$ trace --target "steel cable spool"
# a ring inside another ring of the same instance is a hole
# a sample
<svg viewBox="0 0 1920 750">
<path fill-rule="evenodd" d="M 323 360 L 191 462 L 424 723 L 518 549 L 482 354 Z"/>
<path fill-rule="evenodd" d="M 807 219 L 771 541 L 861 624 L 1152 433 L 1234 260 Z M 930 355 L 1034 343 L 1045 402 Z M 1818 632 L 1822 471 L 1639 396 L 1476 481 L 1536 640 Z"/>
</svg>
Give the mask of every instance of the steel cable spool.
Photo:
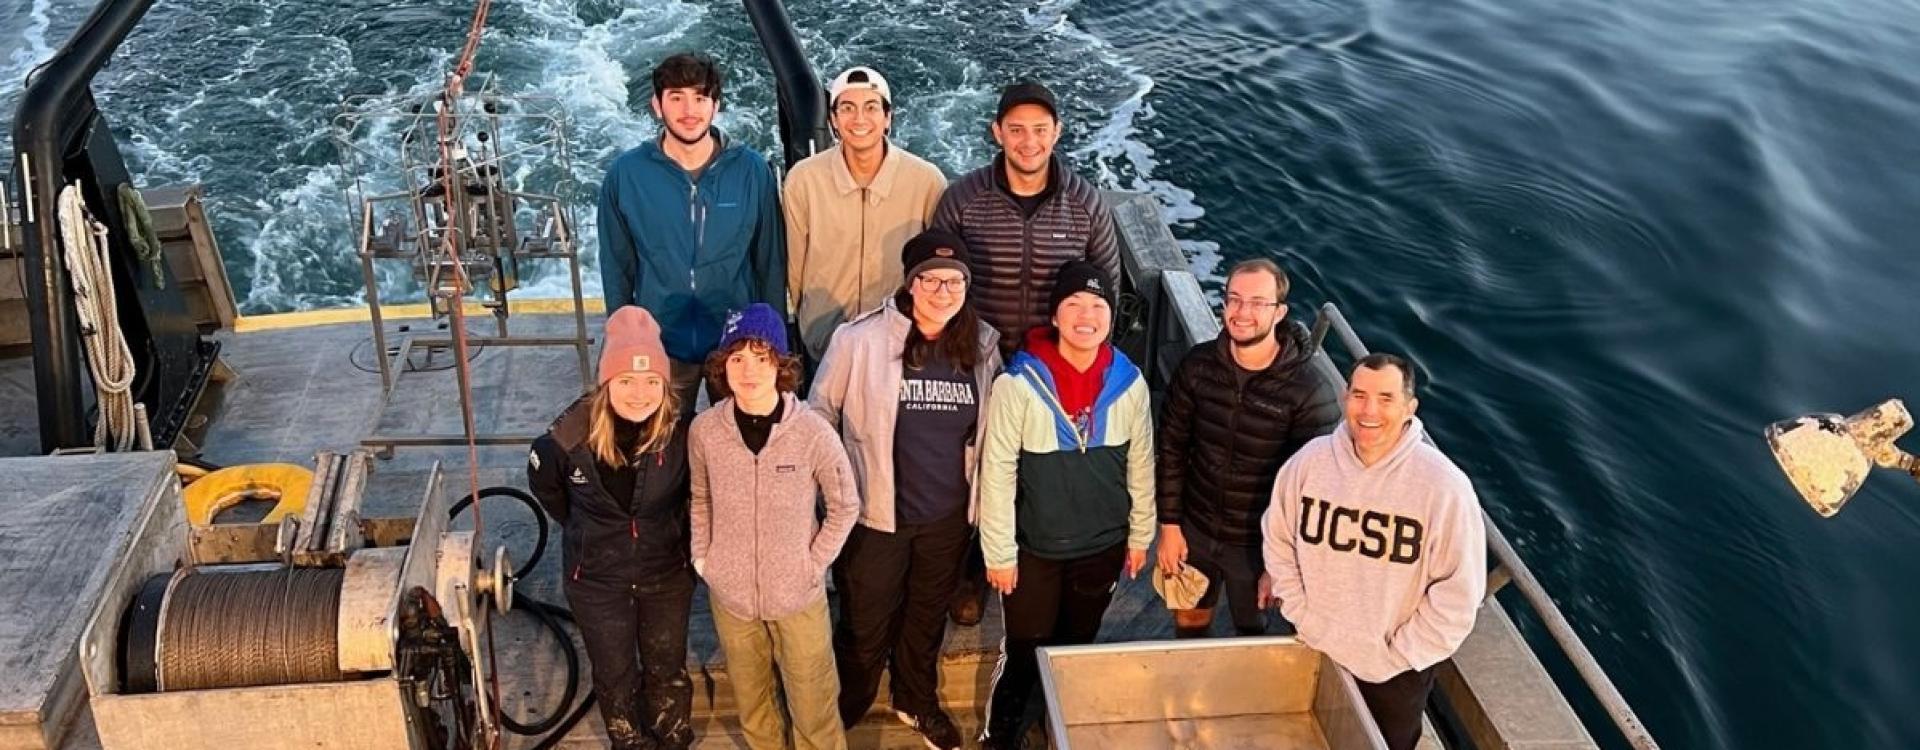
<svg viewBox="0 0 1920 750">
<path fill-rule="evenodd" d="M 293 569 L 220 572 L 199 569 L 174 577 L 167 591 L 155 634 L 158 690 L 171 691 L 336 681 L 342 679 L 337 657 L 337 629 L 344 569 L 297 568 Z"/>
</svg>

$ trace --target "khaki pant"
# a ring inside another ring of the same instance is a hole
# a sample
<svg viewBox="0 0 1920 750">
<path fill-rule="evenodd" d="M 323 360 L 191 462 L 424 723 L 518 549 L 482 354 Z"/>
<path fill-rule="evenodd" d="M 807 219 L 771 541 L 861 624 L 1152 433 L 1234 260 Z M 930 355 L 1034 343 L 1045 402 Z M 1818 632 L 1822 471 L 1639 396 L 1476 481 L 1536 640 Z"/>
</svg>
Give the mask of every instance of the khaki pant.
<svg viewBox="0 0 1920 750">
<path fill-rule="evenodd" d="M 711 606 L 716 633 L 724 652 L 744 734 L 752 750 L 845 750 L 847 745 L 837 706 L 839 689 L 831 645 L 831 630 L 826 599 L 821 599 L 800 612 L 778 620 L 748 620 L 735 617 L 716 602 Z"/>
</svg>

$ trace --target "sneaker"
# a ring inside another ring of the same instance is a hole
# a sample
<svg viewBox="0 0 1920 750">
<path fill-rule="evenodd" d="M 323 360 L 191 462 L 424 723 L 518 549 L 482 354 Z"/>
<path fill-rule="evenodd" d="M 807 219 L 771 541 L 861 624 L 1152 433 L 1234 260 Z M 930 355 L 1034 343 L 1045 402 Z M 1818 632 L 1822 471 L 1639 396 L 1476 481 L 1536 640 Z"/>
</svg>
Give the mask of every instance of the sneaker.
<svg viewBox="0 0 1920 750">
<path fill-rule="evenodd" d="M 927 747 L 933 750 L 958 750 L 963 745 L 960 733 L 947 714 L 943 711 L 937 709 L 932 712 L 916 716 L 900 711 L 895 711 L 899 720 L 920 734 Z"/>
</svg>

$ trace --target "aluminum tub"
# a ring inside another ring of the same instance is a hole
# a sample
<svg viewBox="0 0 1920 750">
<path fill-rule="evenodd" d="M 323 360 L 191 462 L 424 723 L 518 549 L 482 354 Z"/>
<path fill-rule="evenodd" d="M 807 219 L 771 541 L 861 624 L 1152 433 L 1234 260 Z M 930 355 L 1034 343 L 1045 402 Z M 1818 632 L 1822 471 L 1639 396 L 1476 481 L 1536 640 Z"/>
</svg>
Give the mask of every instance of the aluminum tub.
<svg viewBox="0 0 1920 750">
<path fill-rule="evenodd" d="M 1107 748 L 1205 750 L 1224 748 L 1247 749 L 1385 750 L 1385 746 L 1351 676 L 1323 655 L 1287 636 L 1045 647 L 1038 651 L 1051 742 L 1055 749 L 1100 750 Z"/>
</svg>

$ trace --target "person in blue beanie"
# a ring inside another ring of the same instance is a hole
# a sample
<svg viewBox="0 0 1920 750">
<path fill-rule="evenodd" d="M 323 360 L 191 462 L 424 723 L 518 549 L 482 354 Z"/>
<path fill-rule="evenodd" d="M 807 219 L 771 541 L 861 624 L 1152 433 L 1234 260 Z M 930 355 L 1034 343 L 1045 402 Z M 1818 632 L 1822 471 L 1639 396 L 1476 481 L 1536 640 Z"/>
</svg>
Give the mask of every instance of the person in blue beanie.
<svg viewBox="0 0 1920 750">
<path fill-rule="evenodd" d="M 790 347 L 785 322 L 769 305 L 756 304 L 729 318 L 719 344 L 707 360 L 708 389 L 718 401 L 691 422 L 688 447 L 691 472 L 691 559 L 695 570 L 707 583 L 714 630 L 724 653 L 745 743 L 754 750 L 847 750 L 846 736 L 836 705 L 839 692 L 824 579 L 857 520 L 861 500 L 849 459 L 833 426 L 797 397 L 801 363 Z"/>
</svg>

